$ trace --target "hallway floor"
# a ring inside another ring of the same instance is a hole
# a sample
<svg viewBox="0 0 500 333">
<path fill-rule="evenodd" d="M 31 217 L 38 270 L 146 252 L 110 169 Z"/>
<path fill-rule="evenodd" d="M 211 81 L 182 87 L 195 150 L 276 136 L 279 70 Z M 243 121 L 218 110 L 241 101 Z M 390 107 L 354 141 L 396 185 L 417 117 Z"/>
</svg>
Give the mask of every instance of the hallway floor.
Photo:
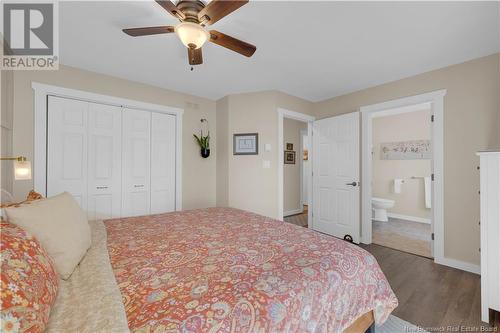
<svg viewBox="0 0 500 333">
<path fill-rule="evenodd" d="M 372 242 L 376 244 L 402 251 L 415 254 L 426 257 L 431 257 L 431 225 L 423 223 L 415 222 L 393 218 L 389 218 L 389 222 L 383 222 L 373 221 Z"/>
<path fill-rule="evenodd" d="M 304 204 L 304 209 L 302 213 L 285 217 L 284 216 L 284 221 L 290 223 L 303 227 L 308 227 L 308 206 Z"/>
</svg>

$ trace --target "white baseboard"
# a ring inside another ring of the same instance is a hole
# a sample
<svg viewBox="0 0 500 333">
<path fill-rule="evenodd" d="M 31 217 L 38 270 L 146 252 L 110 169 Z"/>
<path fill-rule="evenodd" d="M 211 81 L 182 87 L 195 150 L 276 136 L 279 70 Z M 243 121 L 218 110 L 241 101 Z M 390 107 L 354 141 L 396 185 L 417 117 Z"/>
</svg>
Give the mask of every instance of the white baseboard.
<svg viewBox="0 0 500 333">
<path fill-rule="evenodd" d="M 388 217 L 394 218 L 416 222 L 428 224 L 431 224 L 431 220 L 429 219 L 418 217 L 411 216 L 399 214 L 391 213 L 387 212 Z"/>
<path fill-rule="evenodd" d="M 285 217 L 298 214 L 303 213 L 303 208 L 299 208 L 299 209 L 292 210 L 284 212 L 283 215 Z"/>
<path fill-rule="evenodd" d="M 450 258 L 447 258 L 443 257 L 441 258 L 436 258 L 434 259 L 435 263 L 443 265 L 462 270 L 480 275 L 480 266 L 466 262 Z"/>
</svg>

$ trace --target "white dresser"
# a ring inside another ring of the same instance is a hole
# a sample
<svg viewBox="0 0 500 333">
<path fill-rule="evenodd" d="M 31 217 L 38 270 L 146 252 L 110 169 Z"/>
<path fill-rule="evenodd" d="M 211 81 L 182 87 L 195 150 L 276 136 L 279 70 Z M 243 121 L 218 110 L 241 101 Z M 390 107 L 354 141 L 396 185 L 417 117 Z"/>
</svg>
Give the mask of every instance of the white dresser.
<svg viewBox="0 0 500 333">
<path fill-rule="evenodd" d="M 495 151 L 489 151 L 479 152 L 480 160 L 480 206 L 481 216 L 480 220 L 481 238 L 481 285 L 482 321 L 488 322 L 489 318 L 489 308 L 500 312 L 500 150 Z"/>
</svg>

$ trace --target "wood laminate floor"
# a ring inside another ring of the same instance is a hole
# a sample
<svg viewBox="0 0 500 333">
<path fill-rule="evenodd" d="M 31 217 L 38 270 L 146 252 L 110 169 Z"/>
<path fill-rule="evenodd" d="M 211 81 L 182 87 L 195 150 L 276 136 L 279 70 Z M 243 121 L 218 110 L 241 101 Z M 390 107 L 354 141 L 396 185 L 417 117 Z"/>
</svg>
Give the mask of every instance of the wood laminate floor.
<svg viewBox="0 0 500 333">
<path fill-rule="evenodd" d="M 438 328 L 443 328 L 444 332 L 453 332 L 457 326 L 463 326 L 462 330 L 456 330 L 456 332 L 481 332 L 492 328 L 485 323 L 481 322 L 480 287 L 480 276 L 478 275 L 436 264 L 430 259 L 414 255 L 382 246 L 371 244 L 372 245 L 360 245 L 375 256 L 388 280 L 399 301 L 399 306 L 394 310 L 393 315 L 426 329 L 431 332 L 436 332 Z M 500 317 L 497 313 L 493 319 L 494 325 L 493 332 L 498 332 L 500 325 Z"/>
<path fill-rule="evenodd" d="M 308 210 L 307 205 L 304 205 L 304 208 L 303 213 L 288 216 L 284 218 L 284 221 L 290 223 L 303 227 L 308 227 Z"/>
</svg>

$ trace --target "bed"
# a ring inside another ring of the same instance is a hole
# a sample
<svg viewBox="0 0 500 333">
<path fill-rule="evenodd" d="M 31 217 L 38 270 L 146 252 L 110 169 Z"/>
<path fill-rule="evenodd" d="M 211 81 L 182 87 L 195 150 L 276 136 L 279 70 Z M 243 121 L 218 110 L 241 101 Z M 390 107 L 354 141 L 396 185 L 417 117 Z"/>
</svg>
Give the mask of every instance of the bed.
<svg viewBox="0 0 500 333">
<path fill-rule="evenodd" d="M 232 208 L 211 208 L 180 212 L 91 222 L 92 246 L 84 259 L 68 281 L 63 281 L 49 321 L 48 331 L 120 332 L 129 330 L 136 332 L 363 332 L 373 324 L 382 324 L 397 305 L 397 300 L 374 257 L 356 245 L 300 227 Z"/>
</svg>

